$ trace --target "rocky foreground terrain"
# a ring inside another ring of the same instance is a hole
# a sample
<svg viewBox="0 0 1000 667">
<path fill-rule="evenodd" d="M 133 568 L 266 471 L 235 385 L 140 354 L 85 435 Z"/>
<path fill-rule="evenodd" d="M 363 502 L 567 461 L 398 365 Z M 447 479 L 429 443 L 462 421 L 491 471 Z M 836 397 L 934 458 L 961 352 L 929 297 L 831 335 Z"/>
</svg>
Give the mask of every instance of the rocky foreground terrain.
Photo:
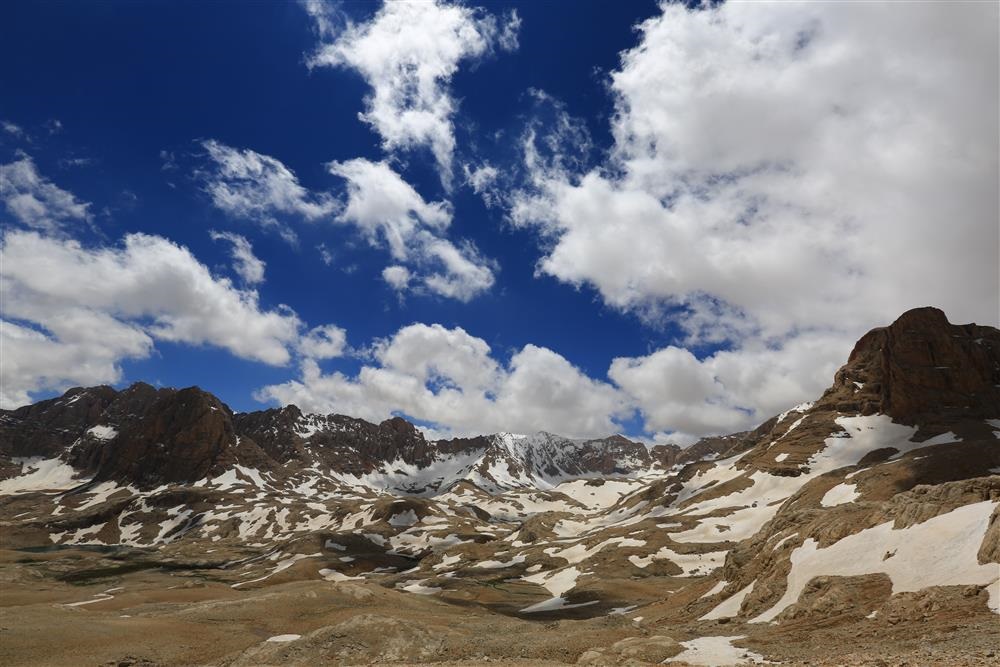
<svg viewBox="0 0 1000 667">
<path fill-rule="evenodd" d="M 704 440 L 689 448 L 647 447 L 620 436 L 582 442 L 544 433 L 430 442 L 403 418 L 375 424 L 339 415 L 303 415 L 295 406 L 237 415 L 208 392 L 135 386 L 69 389 L 62 397 L 0 414 L 0 664 L 11 665 L 285 665 L 400 663 L 479 664 L 730 664 L 765 661 L 806 665 L 1000 665 L 1000 331 L 989 327 L 950 325 L 942 312 L 925 307 L 863 337 L 824 395 L 770 419 L 754 431 Z"/>
</svg>

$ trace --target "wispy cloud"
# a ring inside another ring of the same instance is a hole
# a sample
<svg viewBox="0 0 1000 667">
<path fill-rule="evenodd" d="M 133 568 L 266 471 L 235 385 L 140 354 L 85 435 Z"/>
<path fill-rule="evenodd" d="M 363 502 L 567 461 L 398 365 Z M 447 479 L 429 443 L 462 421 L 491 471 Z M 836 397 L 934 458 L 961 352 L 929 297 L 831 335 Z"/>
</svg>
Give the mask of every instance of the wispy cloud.
<svg viewBox="0 0 1000 667">
<path fill-rule="evenodd" d="M 444 202 L 427 202 L 385 162 L 356 159 L 329 164 L 330 172 L 344 179 L 347 185 L 346 203 L 336 220 L 356 226 L 374 246 L 384 245 L 395 262 L 408 265 L 404 267 L 389 267 L 383 277 L 397 290 L 421 288 L 435 294 L 465 302 L 491 287 L 495 280 L 493 263 L 488 260 L 469 242 L 457 246 L 444 236 L 452 220 L 451 206 Z"/>
<path fill-rule="evenodd" d="M 229 232 L 221 232 L 214 230 L 210 230 L 210 235 L 213 240 L 223 240 L 231 243 L 230 252 L 233 262 L 233 269 L 246 285 L 255 285 L 263 282 L 266 264 L 254 254 L 252 246 L 248 239 L 241 235 Z"/>
<path fill-rule="evenodd" d="M 435 157 L 442 180 L 448 186 L 452 180 L 452 165 L 455 142 L 453 120 L 457 104 L 450 91 L 450 81 L 463 61 L 475 62 L 497 49 L 516 50 L 520 20 L 515 11 L 501 19 L 480 9 L 435 0 L 425 2 L 386 2 L 368 22 L 355 23 L 327 3 L 305 2 L 304 6 L 312 18 L 323 43 L 308 61 L 313 66 L 345 67 L 357 71 L 372 88 L 362 118 L 381 136 L 383 148 L 389 152 L 427 146 Z"/>
<path fill-rule="evenodd" d="M 277 159 L 251 150 L 234 148 L 213 140 L 201 142 L 210 160 L 209 166 L 197 174 L 214 205 L 231 216 L 252 221 L 264 227 L 277 229 L 286 240 L 294 241 L 297 237 L 288 220 L 317 221 L 334 215 L 338 208 L 337 202 L 327 193 L 310 191 L 301 185 L 294 172 Z M 164 164 L 172 164 L 172 157 L 168 154 Z"/>
<path fill-rule="evenodd" d="M 0 165 L 0 198 L 9 213 L 21 224 L 27 227 L 54 233 L 62 231 L 68 224 L 89 222 L 91 218 L 90 204 L 77 199 L 73 194 L 59 187 L 40 174 L 32 158 L 23 154 L 20 158 L 12 162 Z"/>
</svg>

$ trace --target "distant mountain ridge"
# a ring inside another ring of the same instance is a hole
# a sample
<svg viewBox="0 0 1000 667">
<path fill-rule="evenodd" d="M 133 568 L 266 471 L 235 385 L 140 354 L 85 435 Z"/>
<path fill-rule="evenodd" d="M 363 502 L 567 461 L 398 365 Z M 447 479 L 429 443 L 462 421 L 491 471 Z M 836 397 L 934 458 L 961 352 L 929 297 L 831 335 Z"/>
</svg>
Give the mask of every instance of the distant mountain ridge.
<svg viewBox="0 0 1000 667">
<path fill-rule="evenodd" d="M 422 481 L 397 478 L 393 490 L 404 493 L 435 491 L 467 478 L 494 490 L 519 487 L 545 488 L 560 480 L 592 476 L 630 476 L 747 448 L 776 421 L 771 419 L 753 432 L 706 438 L 686 450 L 672 445 L 647 446 L 619 435 L 592 439 L 572 439 L 545 433 L 520 436 L 505 433 L 429 442 L 410 422 L 397 416 L 377 424 L 339 414 L 303 414 L 295 405 L 235 414 L 214 395 L 195 387 L 180 389 L 155 388 L 140 381 L 121 391 L 105 386 L 69 389 L 63 396 L 14 410 L 0 410 L 0 478 L 17 470 L 2 466 L 3 458 L 37 456 L 58 457 L 102 481 L 110 479 L 148 489 L 166 483 L 190 483 L 238 464 L 267 471 L 320 462 L 334 472 L 360 478 L 399 464 L 423 470 L 456 456 L 464 465 L 444 466 L 450 472 Z M 923 308 L 908 311 L 890 326 L 872 330 L 862 338 L 815 407 L 827 406 L 843 414 L 886 414 L 903 424 L 925 419 L 943 421 L 954 413 L 966 418 L 995 416 L 1000 400 L 1000 340 L 995 329 L 975 325 L 953 326 L 939 309 Z"/>
<path fill-rule="evenodd" d="M 452 477 L 428 480 L 433 490 L 401 480 L 395 489 L 404 493 L 437 490 L 470 475 L 490 489 L 551 485 L 556 480 L 590 476 L 631 475 L 657 468 L 667 468 L 685 457 L 677 446 L 662 445 L 651 448 L 619 435 L 593 439 L 572 439 L 546 433 L 519 436 L 507 433 L 429 442 L 415 426 L 398 416 L 376 424 L 342 415 L 304 414 L 295 406 L 235 414 L 215 396 L 198 388 L 160 389 L 139 382 L 119 392 L 108 386 L 69 389 L 63 396 L 14 410 L 0 411 L 0 456 L 24 458 L 30 456 L 59 457 L 100 481 L 114 480 L 147 489 L 166 483 L 190 483 L 238 464 L 269 472 L 319 462 L 339 474 L 361 477 L 395 464 L 424 470 L 454 456 L 466 463 L 451 470 Z"/>
</svg>

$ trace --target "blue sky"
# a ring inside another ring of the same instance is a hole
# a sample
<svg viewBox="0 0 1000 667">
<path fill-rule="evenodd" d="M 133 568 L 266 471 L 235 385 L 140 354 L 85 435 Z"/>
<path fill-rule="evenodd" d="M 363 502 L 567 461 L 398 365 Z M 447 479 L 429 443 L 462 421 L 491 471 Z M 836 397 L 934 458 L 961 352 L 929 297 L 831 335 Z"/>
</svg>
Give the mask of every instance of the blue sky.
<svg viewBox="0 0 1000 667">
<path fill-rule="evenodd" d="M 404 413 L 438 434 L 545 429 L 583 437 L 617 430 L 652 440 L 689 441 L 699 435 L 743 429 L 823 390 L 859 334 L 915 305 L 939 305 L 957 319 L 997 324 L 996 139 L 996 38 L 995 6 L 967 4 L 948 11 L 916 4 L 878 7 L 723 5 L 708 9 L 650 2 L 616 3 L 42 3 L 5 4 L 0 52 L 9 66 L 0 71 L 0 160 L 4 171 L 4 407 L 56 394 L 73 384 L 152 382 L 169 386 L 201 385 L 240 411 L 286 402 L 373 419 Z M 891 53 L 903 67 L 870 66 Z"/>
</svg>

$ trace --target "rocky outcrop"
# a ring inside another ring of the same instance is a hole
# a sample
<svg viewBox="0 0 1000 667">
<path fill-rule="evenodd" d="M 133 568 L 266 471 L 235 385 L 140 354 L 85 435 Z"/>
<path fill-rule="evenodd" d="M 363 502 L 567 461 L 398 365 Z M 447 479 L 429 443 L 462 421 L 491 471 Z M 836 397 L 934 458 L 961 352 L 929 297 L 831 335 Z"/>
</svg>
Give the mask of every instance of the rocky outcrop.
<svg viewBox="0 0 1000 667">
<path fill-rule="evenodd" d="M 323 418 L 323 426 L 308 439 L 312 453 L 332 469 L 338 472 L 359 476 L 367 474 L 386 464 L 400 462 L 420 468 L 424 468 L 434 461 L 437 449 L 417 428 L 401 417 L 395 417 L 377 424 L 340 415 L 330 415 Z"/>
<path fill-rule="evenodd" d="M 193 482 L 206 476 L 214 467 L 236 462 L 235 449 L 237 442 L 228 407 L 211 394 L 193 387 L 177 391 L 161 390 L 141 415 L 118 425 L 118 435 L 107 442 L 90 449 L 87 455 L 89 465 L 96 470 L 96 481 L 111 480 L 134 484 L 142 488 L 168 483 Z"/>
<path fill-rule="evenodd" d="M 247 413 L 234 414 L 232 418 L 234 428 L 241 436 L 252 439 L 266 454 L 280 464 L 300 455 L 303 439 L 301 431 L 303 415 L 296 406 L 290 405 L 285 407 Z"/>
<path fill-rule="evenodd" d="M 77 440 L 83 436 L 88 428 L 98 423 L 101 416 L 116 398 L 117 392 L 108 385 L 88 388 L 71 388 L 58 398 L 46 400 L 14 410 L 0 410 L 0 455 L 10 457 L 26 457 L 39 456 L 48 458 L 60 455 Z"/>
<path fill-rule="evenodd" d="M 990 418 L 1000 416 L 1000 330 L 975 324 L 951 325 L 943 312 L 935 308 L 926 307 L 907 311 L 889 326 L 874 329 L 859 340 L 844 367 L 837 373 L 833 387 L 824 398 L 836 396 L 847 399 L 838 406 L 845 412 L 854 407 L 861 414 L 888 414 L 897 422 L 912 424 L 960 415 L 964 418 Z"/>
</svg>

